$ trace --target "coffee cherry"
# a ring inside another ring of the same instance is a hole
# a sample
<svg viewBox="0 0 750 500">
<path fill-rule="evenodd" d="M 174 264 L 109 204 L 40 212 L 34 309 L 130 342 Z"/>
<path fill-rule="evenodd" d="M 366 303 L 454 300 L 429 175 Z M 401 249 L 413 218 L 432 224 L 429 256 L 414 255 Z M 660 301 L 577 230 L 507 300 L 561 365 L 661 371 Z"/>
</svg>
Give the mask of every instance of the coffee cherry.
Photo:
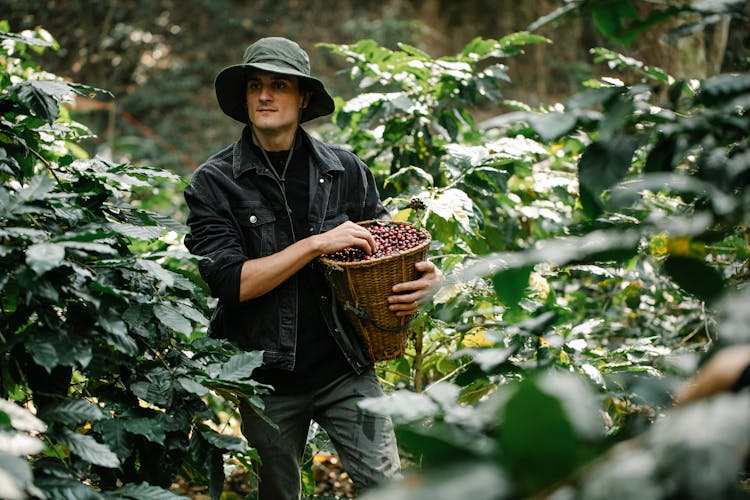
<svg viewBox="0 0 750 500">
<path fill-rule="evenodd" d="M 372 255 L 367 255 L 362 249 L 351 247 L 342 250 L 331 254 L 327 254 L 322 256 L 332 260 L 346 262 L 355 262 L 383 257 L 400 253 L 411 249 L 421 244 L 425 240 L 425 236 L 419 231 L 408 225 L 397 224 L 378 221 L 366 227 L 372 235 L 377 245 L 377 249 Z"/>
<path fill-rule="evenodd" d="M 424 210 L 426 207 L 424 201 L 416 197 L 412 197 L 410 201 L 410 207 L 414 210 Z"/>
</svg>

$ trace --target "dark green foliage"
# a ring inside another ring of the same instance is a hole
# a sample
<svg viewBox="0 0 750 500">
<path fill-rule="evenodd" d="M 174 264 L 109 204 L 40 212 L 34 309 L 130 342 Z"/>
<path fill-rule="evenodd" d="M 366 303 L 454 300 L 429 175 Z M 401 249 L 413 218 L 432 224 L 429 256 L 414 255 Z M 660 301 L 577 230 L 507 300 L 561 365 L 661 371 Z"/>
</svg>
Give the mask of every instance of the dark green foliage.
<svg viewBox="0 0 750 500">
<path fill-rule="evenodd" d="M 750 343 L 747 281 L 750 150 L 748 146 L 750 85 L 747 74 L 723 74 L 701 81 L 678 80 L 666 72 L 609 49 L 592 49 L 594 61 L 609 66 L 613 77 L 585 82 L 585 88 L 560 104 L 530 108 L 522 103 L 501 101 L 510 83 L 504 61 L 523 56 L 523 47 L 548 40 L 523 31 L 497 39 L 476 38 L 455 56 L 434 58 L 410 44 L 388 49 L 371 40 L 325 47 L 346 58 L 363 93 L 336 107 L 334 141 L 348 143 L 372 168 L 393 217 L 426 227 L 434 237 L 430 256 L 446 273 L 446 284 L 414 322 L 406 357 L 377 366 L 389 393 L 365 407 L 394 416 L 409 478 L 373 491 L 367 498 L 520 498 L 554 496 L 577 498 L 739 498 L 750 433 L 747 394 L 729 395 L 681 410 L 672 409 L 672 395 L 716 345 Z M 169 231 L 184 233 L 185 227 L 152 209 L 165 204 L 144 189 L 174 188 L 177 179 L 157 170 L 101 160 L 77 160 L 69 144 L 89 132 L 69 120 L 58 99 L 83 88 L 62 82 L 12 82 L 2 74 L 0 141 L 0 216 L 2 231 L 0 291 L 3 396 L 15 401 L 33 400 L 43 421 L 24 425 L 12 410 L 0 406 L 0 427 L 16 436 L 39 431 L 45 442 L 28 442 L 0 458 L 0 470 L 13 471 L 15 488 L 56 497 L 169 498 L 168 482 L 176 471 L 220 494 L 225 453 L 247 465 L 255 458 L 240 438 L 217 434 L 208 423 L 215 421 L 214 396 L 245 395 L 260 408 L 259 388 L 250 377 L 261 358 L 205 337 L 207 298 L 192 261 Z M 637 16 L 636 2 L 570 2 L 543 20 L 547 23 L 585 7 L 605 37 L 626 44 L 652 25 L 691 14 L 693 29 L 711 25 L 715 13 L 738 13 L 738 2 L 695 2 L 688 6 L 657 6 L 650 16 Z M 478 127 L 474 108 L 501 103 L 514 111 Z M 641 81 L 625 85 L 617 77 L 620 70 L 635 74 Z M 20 48 L 36 39 L 7 34 Z M 311 473 L 305 472 L 305 492 L 312 494 Z M 34 67 L 24 55 L 21 66 Z"/>
<path fill-rule="evenodd" d="M 260 356 L 237 352 L 229 345 L 205 338 L 207 301 L 194 261 L 169 231 L 185 231 L 180 223 L 141 207 L 136 193 L 178 181 L 174 174 L 147 167 L 74 157 L 72 145 L 88 132 L 81 125 L 70 121 L 61 103 L 72 95 L 96 90 L 66 83 L 39 72 L 23 47 L 49 45 L 45 40 L 9 34 L 5 25 L 0 33 L 2 74 L 0 141 L 0 266 L 4 271 L 0 280 L 0 340 L 1 398 L 33 403 L 47 428 L 41 430 L 48 456 L 32 458 L 34 480 L 23 468 L 11 486 L 32 494 L 40 489 L 49 498 L 104 498 L 103 491 L 115 498 L 174 498 L 167 490 L 178 474 L 204 478 L 214 499 L 219 497 L 224 483 L 224 453 L 249 462 L 254 456 L 241 439 L 219 434 L 205 424 L 218 419 L 205 397 L 211 391 L 232 391 L 233 396 L 253 398 L 262 390 L 249 376 L 260 363 Z M 21 465 L 9 457 L 3 462 L 2 471 L 14 470 Z M 8 85 L 11 76 L 21 83 Z"/>
<path fill-rule="evenodd" d="M 403 388 L 367 405 L 369 409 L 394 416 L 401 446 L 415 463 L 410 481 L 425 498 L 448 498 L 447 490 L 484 498 L 523 498 L 553 494 L 602 499 L 622 491 L 623 498 L 642 498 L 643 490 L 622 483 L 645 484 L 654 498 L 741 495 L 741 484 L 729 473 L 702 479 L 700 460 L 712 445 L 696 446 L 687 461 L 694 472 L 683 471 L 676 450 L 678 432 L 661 441 L 664 425 L 650 428 L 669 407 L 673 393 L 696 366 L 698 354 L 720 337 L 739 344 L 750 340 L 738 305 L 747 281 L 748 147 L 749 128 L 747 74 L 721 75 L 688 85 L 659 69 L 606 49 L 593 50 L 597 61 L 638 74 L 643 80 L 630 86 L 611 78 L 586 82 L 586 88 L 562 104 L 531 109 L 515 102 L 516 111 L 487 122 L 489 129 L 480 131 L 467 111 L 483 102 L 469 89 L 478 88 L 483 73 L 475 61 L 519 55 L 523 43 L 541 41 L 522 34 L 497 40 L 474 40 L 455 58 L 432 59 L 411 49 L 387 50 L 369 41 L 329 48 L 350 60 L 354 80 L 378 88 L 343 104 L 336 116 L 341 136 L 377 172 L 393 216 L 423 225 L 433 236 L 432 256 L 448 277 L 425 317 L 417 320 L 406 358 L 382 366 L 383 379 Z M 663 10 L 646 19 L 635 18 L 631 3 L 591 2 L 600 29 L 625 43 L 642 30 L 686 11 Z M 747 426 L 736 421 L 732 428 L 710 427 L 728 470 L 739 471 L 750 440 Z M 694 435 L 704 424 L 699 411 L 713 415 L 721 409 L 713 406 L 673 415 L 682 432 Z M 486 472 L 485 483 L 497 489 L 482 494 L 465 483 L 469 470 Z M 746 415 L 747 395 L 726 399 L 724 409 Z M 621 463 L 616 443 L 633 438 L 631 462 Z M 369 497 L 410 498 L 403 488 L 383 488 Z M 506 79 L 497 77 L 485 103 L 500 98 Z M 669 86 L 666 104 L 659 102 L 648 83 Z M 604 470 L 621 489 L 613 492 L 596 474 Z M 426 208 L 413 210 L 415 198 Z M 732 318 L 717 326 L 721 314 Z"/>
</svg>

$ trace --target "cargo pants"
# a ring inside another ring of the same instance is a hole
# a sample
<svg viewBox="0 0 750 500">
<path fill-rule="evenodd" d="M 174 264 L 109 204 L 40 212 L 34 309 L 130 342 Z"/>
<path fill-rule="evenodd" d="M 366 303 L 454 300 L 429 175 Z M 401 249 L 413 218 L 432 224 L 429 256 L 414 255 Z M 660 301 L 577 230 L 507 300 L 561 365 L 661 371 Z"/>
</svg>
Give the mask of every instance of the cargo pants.
<svg viewBox="0 0 750 500">
<path fill-rule="evenodd" d="M 261 418 L 246 404 L 241 405 L 242 431 L 251 446 L 257 449 L 261 458 L 259 500 L 295 500 L 300 498 L 300 466 L 311 421 L 317 422 L 328 434 L 346 470 L 359 492 L 385 479 L 400 475 L 400 462 L 391 417 L 370 414 L 360 409 L 356 404 L 365 398 L 382 396 L 383 392 L 372 368 L 359 375 L 351 372 L 318 389 L 298 394 L 284 395 L 269 395 L 262 397 L 266 406 L 264 414 L 277 425 L 277 430 Z"/>
</svg>

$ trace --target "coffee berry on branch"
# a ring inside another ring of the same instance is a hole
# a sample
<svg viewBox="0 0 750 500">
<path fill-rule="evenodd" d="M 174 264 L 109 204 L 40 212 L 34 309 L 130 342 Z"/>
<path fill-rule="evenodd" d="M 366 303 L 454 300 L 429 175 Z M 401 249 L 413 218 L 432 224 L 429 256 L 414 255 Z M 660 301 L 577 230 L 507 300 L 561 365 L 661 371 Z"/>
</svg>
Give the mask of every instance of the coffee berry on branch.
<svg viewBox="0 0 750 500">
<path fill-rule="evenodd" d="M 427 238 L 421 232 L 408 225 L 390 223 L 388 222 L 376 222 L 366 227 L 372 235 L 377 245 L 376 251 L 368 256 L 362 249 L 354 247 L 349 247 L 331 254 L 327 254 L 322 256 L 332 260 L 346 262 L 355 262 L 374 259 L 400 253 L 411 249 L 421 244 Z"/>
</svg>

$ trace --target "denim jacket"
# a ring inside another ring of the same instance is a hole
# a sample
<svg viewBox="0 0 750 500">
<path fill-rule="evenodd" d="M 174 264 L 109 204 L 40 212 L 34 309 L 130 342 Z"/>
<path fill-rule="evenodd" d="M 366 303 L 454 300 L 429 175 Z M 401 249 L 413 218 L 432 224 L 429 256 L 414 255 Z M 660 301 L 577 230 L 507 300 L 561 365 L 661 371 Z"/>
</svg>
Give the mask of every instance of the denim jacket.
<svg viewBox="0 0 750 500">
<path fill-rule="evenodd" d="M 250 146 L 251 131 L 248 125 L 239 141 L 212 156 L 195 171 L 184 193 L 189 210 L 187 221 L 190 231 L 184 242 L 190 252 L 200 256 L 199 269 L 213 296 L 218 298 L 218 305 L 211 319 L 210 335 L 231 340 L 245 350 L 263 350 L 265 366 L 292 370 L 295 362 L 298 310 L 298 284 L 296 275 L 261 297 L 239 302 L 241 268 L 244 261 L 274 254 L 293 243 L 291 215 L 279 183 L 271 170 Z M 357 221 L 388 217 L 387 212 L 381 203 L 371 172 L 359 158 L 349 151 L 320 142 L 299 128 L 298 136 L 307 141 L 310 165 L 308 226 L 308 236 L 328 231 L 347 220 Z M 371 364 L 358 339 L 342 315 L 337 314 L 335 296 L 321 276 L 318 286 L 308 292 L 318 294 L 322 313 L 328 328 L 354 370 L 359 374 Z M 308 266 L 317 266 L 314 260 Z"/>
</svg>

